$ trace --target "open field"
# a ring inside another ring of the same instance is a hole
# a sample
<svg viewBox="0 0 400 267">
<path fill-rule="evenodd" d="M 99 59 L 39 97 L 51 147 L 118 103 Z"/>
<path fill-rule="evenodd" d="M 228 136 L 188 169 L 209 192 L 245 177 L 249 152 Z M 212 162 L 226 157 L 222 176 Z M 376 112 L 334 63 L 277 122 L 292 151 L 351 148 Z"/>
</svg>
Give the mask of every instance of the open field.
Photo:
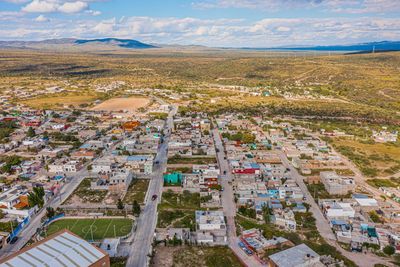
<svg viewBox="0 0 400 267">
<path fill-rule="evenodd" d="M 217 161 L 215 157 L 186 157 L 178 155 L 177 156 L 173 156 L 169 158 L 168 159 L 168 164 L 209 164 L 216 163 Z"/>
<path fill-rule="evenodd" d="M 73 94 L 65 94 L 67 95 L 48 96 L 44 96 L 27 100 L 21 101 L 20 103 L 24 104 L 36 109 L 52 109 L 63 108 L 64 106 L 68 106 L 81 107 L 84 105 L 89 105 L 99 97 L 94 94 L 81 94 L 77 95 Z"/>
<path fill-rule="evenodd" d="M 158 206 L 159 214 L 158 218 L 157 227 L 161 228 L 174 227 L 182 227 L 189 228 L 195 230 L 195 211 L 200 209 L 200 193 L 190 193 L 189 191 L 185 191 L 181 194 L 175 193 L 171 190 L 169 190 L 163 193 L 161 202 Z"/>
<path fill-rule="evenodd" d="M 150 266 L 154 267 L 158 266 L 169 267 L 184 267 L 188 266 L 205 267 L 241 267 L 242 265 L 240 262 L 229 248 L 220 246 L 214 247 L 166 247 L 159 245 L 156 249 L 156 255 L 152 261 Z"/>
<path fill-rule="evenodd" d="M 380 177 L 389 177 L 394 174 L 400 172 L 400 146 L 397 144 L 389 144 L 375 143 L 363 142 L 351 139 L 343 138 L 333 138 L 331 141 L 338 152 L 339 152 L 346 156 L 355 163 L 366 176 L 373 177 L 379 176 Z"/>
<path fill-rule="evenodd" d="M 146 179 L 134 179 L 129 187 L 127 192 L 124 197 L 123 202 L 128 204 L 132 204 L 135 199 L 140 205 L 140 203 L 144 203 L 145 196 L 147 191 L 150 180 Z"/>
<path fill-rule="evenodd" d="M 66 199 L 64 203 L 67 204 L 72 204 L 93 203 L 98 203 L 102 202 L 105 198 L 108 192 L 107 190 L 94 190 L 90 189 L 90 184 L 91 180 L 90 178 L 86 178 L 82 180 L 82 181 L 72 194 Z"/>
<path fill-rule="evenodd" d="M 135 111 L 140 108 L 147 106 L 150 102 L 151 101 L 147 98 L 141 97 L 131 97 L 127 98 L 115 98 L 107 100 L 104 102 L 99 104 L 92 108 L 92 110 L 99 111 L 119 111 L 121 110 L 131 112 Z"/>
<path fill-rule="evenodd" d="M 93 90 L 96 84 L 108 84 L 113 81 L 118 80 L 126 82 L 126 87 L 120 89 L 107 98 L 122 96 L 126 88 L 156 88 L 173 93 L 189 93 L 192 105 L 211 112 L 237 110 L 246 110 L 250 112 L 310 116 L 348 117 L 363 121 L 400 125 L 400 73 L 398 69 L 400 62 L 400 53 L 396 52 L 385 53 L 348 55 L 337 54 L 329 56 L 325 55 L 318 56 L 308 55 L 292 57 L 278 52 L 272 52 L 221 50 L 190 50 L 182 52 L 164 50 L 104 52 L 94 53 L 56 53 L 48 51 L 12 50 L 5 49 L 0 51 L 0 91 L 9 89 L 20 88 L 33 91 L 51 86 L 59 86 L 69 90 Z M 259 97 L 247 98 L 248 94 L 235 90 L 234 86 L 245 86 L 260 91 L 269 91 L 273 97 Z M 211 98 L 220 100 L 215 104 L 209 104 Z"/>
<path fill-rule="evenodd" d="M 89 240 L 100 240 L 106 238 L 112 238 L 116 236 L 124 236 L 131 232 L 132 224 L 132 220 L 128 219 L 118 218 L 113 219 L 63 219 L 56 221 L 52 223 L 48 226 L 47 235 L 50 235 L 58 231 L 63 229 L 67 229 L 71 231 L 84 239 Z"/>
</svg>

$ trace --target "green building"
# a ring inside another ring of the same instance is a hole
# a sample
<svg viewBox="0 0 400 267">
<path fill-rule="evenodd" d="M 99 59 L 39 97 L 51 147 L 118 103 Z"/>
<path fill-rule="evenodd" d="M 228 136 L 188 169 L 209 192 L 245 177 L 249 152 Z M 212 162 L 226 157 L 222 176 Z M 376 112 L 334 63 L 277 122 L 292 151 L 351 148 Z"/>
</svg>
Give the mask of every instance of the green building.
<svg viewBox="0 0 400 267">
<path fill-rule="evenodd" d="M 182 173 L 179 173 L 176 172 L 172 173 L 164 174 L 164 184 L 181 184 L 182 182 L 182 177 L 183 177 Z"/>
</svg>

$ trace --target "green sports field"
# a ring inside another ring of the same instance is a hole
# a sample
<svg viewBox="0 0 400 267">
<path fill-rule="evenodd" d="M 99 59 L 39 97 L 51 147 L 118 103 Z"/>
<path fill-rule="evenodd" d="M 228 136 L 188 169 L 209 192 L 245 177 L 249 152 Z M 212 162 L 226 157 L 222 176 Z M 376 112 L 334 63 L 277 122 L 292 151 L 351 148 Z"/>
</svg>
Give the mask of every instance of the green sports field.
<svg viewBox="0 0 400 267">
<path fill-rule="evenodd" d="M 64 219 L 56 221 L 48 226 L 46 234 L 50 235 L 58 231 L 63 229 L 67 229 L 76 234 L 84 239 L 89 240 L 100 240 L 106 238 L 118 237 L 127 235 L 131 230 L 133 221 L 131 219 L 119 218 L 113 219 Z"/>
</svg>

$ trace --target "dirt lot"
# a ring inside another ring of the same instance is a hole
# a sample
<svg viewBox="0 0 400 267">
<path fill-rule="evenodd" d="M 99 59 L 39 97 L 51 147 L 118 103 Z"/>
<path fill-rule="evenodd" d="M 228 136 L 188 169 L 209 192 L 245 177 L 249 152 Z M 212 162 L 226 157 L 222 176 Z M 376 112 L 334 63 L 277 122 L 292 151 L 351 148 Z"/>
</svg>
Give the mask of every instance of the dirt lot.
<svg viewBox="0 0 400 267">
<path fill-rule="evenodd" d="M 119 111 L 123 110 L 124 111 L 133 112 L 140 108 L 147 106 L 150 102 L 151 101 L 147 98 L 141 97 L 131 97 L 127 98 L 116 98 L 110 99 L 92 108 L 92 110 L 114 111 Z"/>
<path fill-rule="evenodd" d="M 158 246 L 157 246 L 155 255 L 153 258 L 150 266 L 153 267 L 157 266 L 168 267 L 174 266 L 175 267 L 184 267 L 188 266 L 205 267 L 241 267 L 242 265 L 236 257 L 229 248 L 225 247 L 193 247 L 177 246 L 175 247 L 171 246 L 165 247 L 162 243 Z"/>
</svg>

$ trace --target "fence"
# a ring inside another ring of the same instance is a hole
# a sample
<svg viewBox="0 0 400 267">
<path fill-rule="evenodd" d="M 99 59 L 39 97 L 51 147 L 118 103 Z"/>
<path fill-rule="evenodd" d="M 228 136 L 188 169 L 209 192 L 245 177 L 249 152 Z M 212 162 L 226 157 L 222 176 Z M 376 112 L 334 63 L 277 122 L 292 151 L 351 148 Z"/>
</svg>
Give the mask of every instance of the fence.
<svg viewBox="0 0 400 267">
<path fill-rule="evenodd" d="M 44 222 L 42 226 L 46 226 L 47 225 L 55 220 L 57 220 L 57 219 L 65 217 L 65 215 L 66 214 L 63 213 L 59 214 L 50 218 L 45 221 Z"/>
<path fill-rule="evenodd" d="M 10 234 L 7 239 L 7 242 L 9 242 L 15 237 L 23 230 L 24 226 L 28 224 L 30 219 L 29 215 L 28 217 L 24 218 L 24 220 L 14 229 L 13 230 Z"/>
</svg>

